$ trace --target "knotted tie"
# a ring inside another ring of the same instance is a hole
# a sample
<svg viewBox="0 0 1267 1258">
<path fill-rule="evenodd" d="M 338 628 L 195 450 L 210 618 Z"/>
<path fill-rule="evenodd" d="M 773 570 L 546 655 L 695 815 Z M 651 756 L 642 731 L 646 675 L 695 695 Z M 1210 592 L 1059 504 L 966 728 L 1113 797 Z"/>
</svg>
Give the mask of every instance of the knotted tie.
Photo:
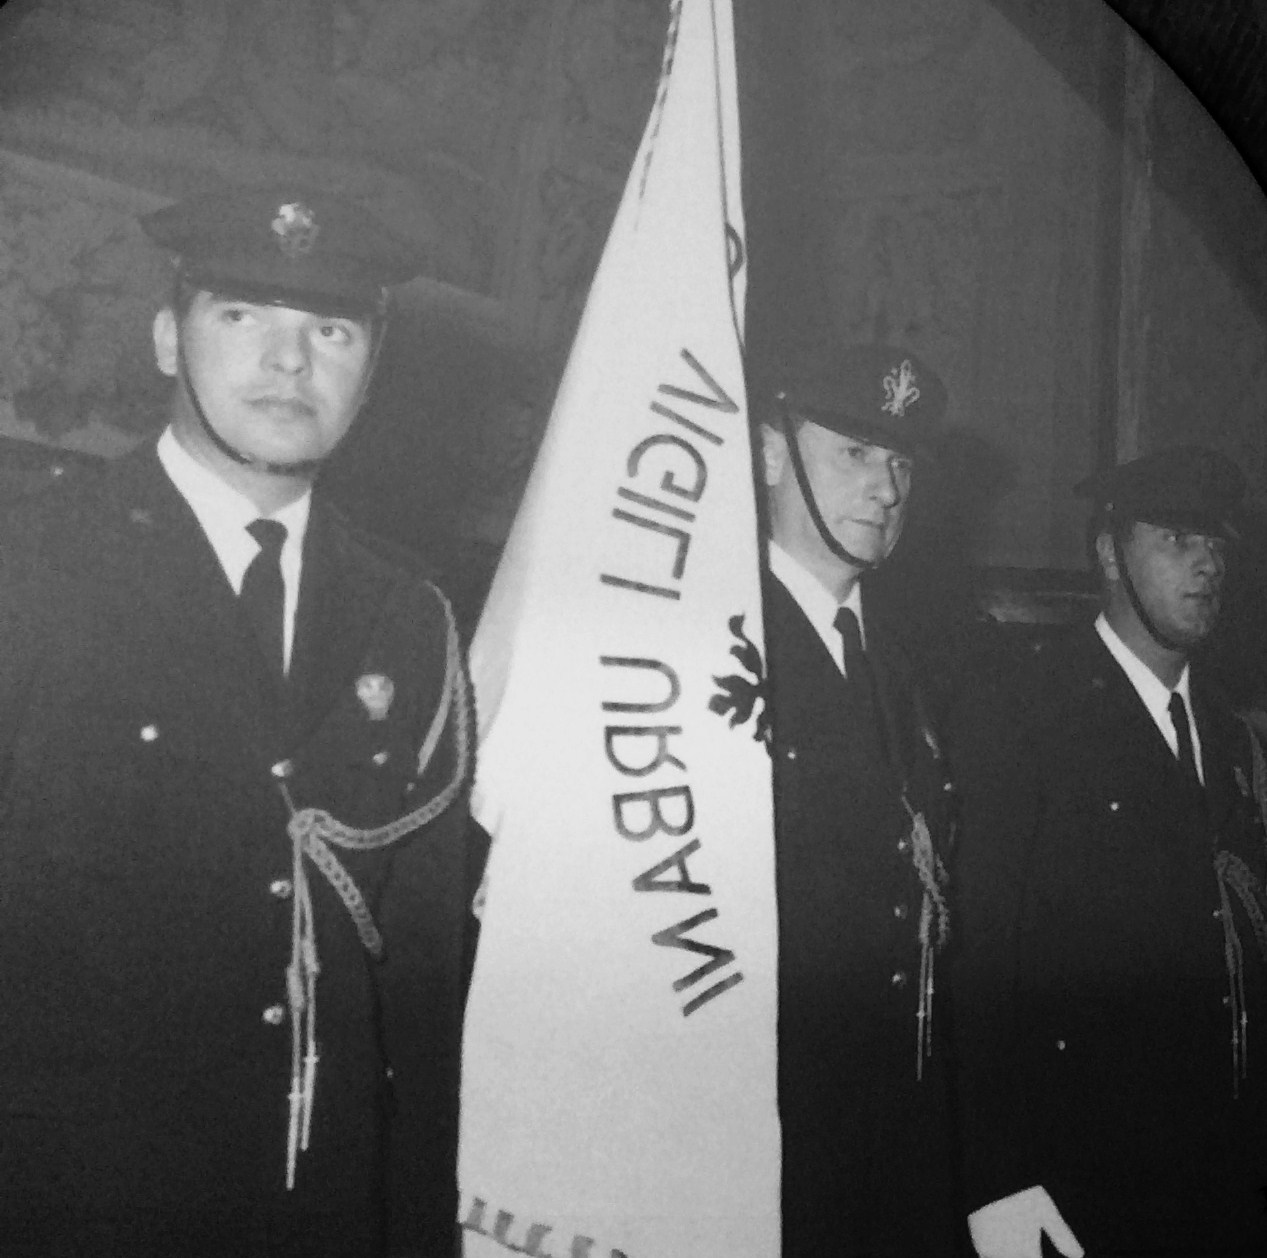
<svg viewBox="0 0 1267 1258">
<path fill-rule="evenodd" d="M 833 622 L 842 639 L 844 669 L 857 725 L 873 732 L 882 753 L 884 748 L 881 726 L 878 719 L 879 714 L 874 673 L 862 643 L 859 623 L 855 613 L 847 607 L 840 606 Z"/>
<path fill-rule="evenodd" d="M 284 588 L 280 562 L 281 551 L 287 536 L 287 528 L 278 521 L 260 518 L 252 522 L 246 529 L 261 547 L 245 572 L 240 595 L 241 602 L 250 618 L 267 661 L 279 676 L 284 673 Z"/>
<path fill-rule="evenodd" d="M 1189 722 L 1189 716 L 1187 706 L 1183 698 L 1177 691 L 1172 691 L 1168 707 L 1169 715 L 1175 730 L 1177 739 L 1177 757 L 1180 769 L 1186 779 L 1196 791 L 1201 791 L 1201 783 L 1197 770 Z"/>
</svg>

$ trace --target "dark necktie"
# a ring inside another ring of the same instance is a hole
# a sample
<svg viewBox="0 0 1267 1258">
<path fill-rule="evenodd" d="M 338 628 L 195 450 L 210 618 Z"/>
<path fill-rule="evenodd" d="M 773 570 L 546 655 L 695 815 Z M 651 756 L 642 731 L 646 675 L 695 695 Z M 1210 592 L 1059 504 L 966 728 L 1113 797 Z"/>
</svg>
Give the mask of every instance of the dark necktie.
<svg viewBox="0 0 1267 1258">
<path fill-rule="evenodd" d="M 266 659 L 280 677 L 284 672 L 284 586 L 280 563 L 281 550 L 287 536 L 287 528 L 276 520 L 256 519 L 246 529 L 261 547 L 244 574 L 240 600 L 253 625 Z"/>
<path fill-rule="evenodd" d="M 862 643 L 859 623 L 852 609 L 842 606 L 838 608 L 833 624 L 842 638 L 843 659 L 847 685 L 857 726 L 871 732 L 882 755 L 885 751 L 881 726 L 878 717 L 879 710 L 873 669 Z"/>
<path fill-rule="evenodd" d="M 1201 783 L 1197 771 L 1190 729 L 1188 710 L 1183 697 L 1175 690 L 1171 695 L 1168 707 L 1169 715 L 1176 733 L 1178 750 L 1177 757 L 1180 769 L 1184 776 L 1196 790 L 1201 790 Z"/>
</svg>

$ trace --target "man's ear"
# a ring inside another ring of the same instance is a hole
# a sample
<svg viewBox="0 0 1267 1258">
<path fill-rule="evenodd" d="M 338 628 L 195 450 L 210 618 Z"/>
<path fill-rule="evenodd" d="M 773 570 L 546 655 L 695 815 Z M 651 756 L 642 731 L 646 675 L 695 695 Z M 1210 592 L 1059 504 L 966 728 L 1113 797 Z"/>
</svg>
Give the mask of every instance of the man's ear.
<svg viewBox="0 0 1267 1258">
<path fill-rule="evenodd" d="M 178 327 L 175 313 L 169 305 L 157 311 L 153 323 L 153 340 L 156 364 L 163 374 L 174 378 L 178 372 Z"/>
<path fill-rule="evenodd" d="M 1107 531 L 1102 531 L 1097 536 L 1095 542 L 1096 557 L 1105 579 L 1116 582 L 1119 578 L 1117 556 L 1112 534 Z"/>
<path fill-rule="evenodd" d="M 783 430 L 767 423 L 762 423 L 760 427 L 761 455 L 764 483 L 768 487 L 774 487 L 781 482 L 785 474 L 789 459 L 786 433 Z"/>
</svg>

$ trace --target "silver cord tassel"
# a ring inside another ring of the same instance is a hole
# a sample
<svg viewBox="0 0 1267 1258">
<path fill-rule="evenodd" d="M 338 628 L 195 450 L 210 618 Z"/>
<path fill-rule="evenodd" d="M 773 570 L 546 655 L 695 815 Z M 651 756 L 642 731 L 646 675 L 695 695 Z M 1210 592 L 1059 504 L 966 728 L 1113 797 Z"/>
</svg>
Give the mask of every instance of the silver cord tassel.
<svg viewBox="0 0 1267 1258">
<path fill-rule="evenodd" d="M 419 751 L 416 774 L 421 779 L 453 712 L 456 750 L 454 771 L 448 783 L 434 797 L 386 826 L 365 830 L 346 826 L 322 809 L 296 809 L 288 782 L 294 767 L 286 760 L 271 769 L 288 813 L 287 831 L 291 841 L 293 899 L 290 961 L 286 970 L 287 1000 L 291 1026 L 291 1068 L 286 1175 L 286 1190 L 294 1189 L 299 1154 L 309 1149 L 319 1056 L 316 1026 L 317 981 L 320 973 L 315 920 L 305 857 L 316 866 L 339 896 L 353 922 L 364 947 L 376 958 L 382 955 L 383 941 L 359 888 L 331 850 L 331 844 L 348 850 L 367 851 L 384 849 L 435 819 L 453 803 L 465 786 L 470 760 L 470 715 L 467 683 L 462 663 L 455 619 L 446 599 L 444 605 L 447 622 L 446 674 L 441 699 Z"/>
</svg>

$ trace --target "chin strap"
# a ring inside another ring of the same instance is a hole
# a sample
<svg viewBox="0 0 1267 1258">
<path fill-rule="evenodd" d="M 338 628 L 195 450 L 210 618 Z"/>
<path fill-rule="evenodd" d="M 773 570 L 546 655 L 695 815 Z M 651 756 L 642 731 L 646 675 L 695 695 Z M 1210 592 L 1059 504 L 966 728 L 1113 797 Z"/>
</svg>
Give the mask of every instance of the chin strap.
<svg viewBox="0 0 1267 1258">
<path fill-rule="evenodd" d="M 1145 610 L 1137 592 L 1126 562 L 1117 531 L 1111 530 L 1113 550 L 1120 581 L 1131 605 L 1142 626 L 1157 643 L 1165 649 L 1186 655 L 1189 649 L 1189 644 L 1178 642 L 1166 636 L 1158 627 Z"/>
<path fill-rule="evenodd" d="M 849 552 L 831 533 L 821 515 L 806 473 L 795 428 L 784 395 L 779 395 L 781 428 L 787 445 L 795 477 L 802 497 L 812 521 L 825 545 L 839 559 L 859 569 L 870 570 L 878 566 L 875 562 L 863 559 Z"/>
<path fill-rule="evenodd" d="M 225 440 L 214 428 L 207 416 L 192 382 L 188 367 L 181 321 L 176 319 L 177 353 L 177 380 L 183 388 L 204 433 L 219 452 L 240 466 L 249 467 L 280 477 L 312 476 L 326 457 L 282 463 L 275 463 L 254 458 L 244 453 Z M 374 318 L 371 349 L 353 410 L 359 411 L 364 402 L 380 356 L 386 328 L 386 315 Z"/>
</svg>

